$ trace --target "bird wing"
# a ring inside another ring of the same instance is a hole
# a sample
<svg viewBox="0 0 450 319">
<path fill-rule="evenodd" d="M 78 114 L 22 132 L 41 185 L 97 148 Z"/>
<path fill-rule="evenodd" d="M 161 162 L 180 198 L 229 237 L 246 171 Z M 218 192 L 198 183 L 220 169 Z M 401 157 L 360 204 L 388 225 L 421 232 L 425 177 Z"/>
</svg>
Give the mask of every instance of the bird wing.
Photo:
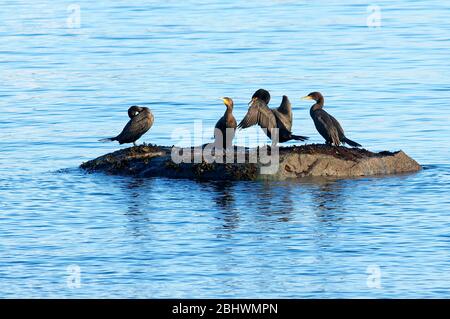
<svg viewBox="0 0 450 319">
<path fill-rule="evenodd" d="M 230 144 L 234 137 L 237 124 L 235 118 L 231 114 L 231 117 L 227 117 L 227 116 L 226 112 L 217 122 L 215 126 L 214 137 L 216 146 L 219 145 L 222 147 L 228 147 L 232 145 L 233 144 Z M 221 134 L 219 135 L 217 130 L 220 130 Z"/>
<path fill-rule="evenodd" d="M 344 131 L 341 125 L 340 124 L 333 116 L 329 115 L 333 123 L 335 128 L 336 128 L 339 137 L 341 140 L 344 136 L 345 137 Z"/>
<path fill-rule="evenodd" d="M 217 138 L 216 134 L 217 130 L 217 129 L 221 131 L 223 135 L 223 133 L 226 129 L 226 123 L 225 118 L 223 115 L 217 122 L 215 126 L 214 135 L 215 138 Z"/>
<path fill-rule="evenodd" d="M 340 138 L 339 130 L 340 126 L 336 119 L 329 114 L 323 110 L 317 110 L 315 118 L 315 125 L 320 134 L 327 140 L 331 140 L 335 143 L 339 144 Z"/>
<path fill-rule="evenodd" d="M 272 111 L 275 116 L 277 124 L 277 127 L 281 130 L 283 129 L 287 131 L 291 132 L 292 124 L 292 119 L 288 118 L 290 117 L 282 113 L 277 109 L 272 109 Z"/>
<path fill-rule="evenodd" d="M 217 122 L 215 126 L 215 128 L 217 128 L 221 130 L 224 130 L 226 127 L 226 123 L 225 116 L 222 116 Z"/>
<path fill-rule="evenodd" d="M 277 126 L 281 129 L 291 132 L 292 128 L 292 124 L 293 118 L 291 108 L 291 104 L 287 96 L 283 95 L 282 101 L 279 107 L 275 109 L 272 109 L 273 112 L 277 120 Z"/>
<path fill-rule="evenodd" d="M 222 137 L 223 139 L 223 135 L 226 128 L 226 123 L 225 118 L 223 115 L 217 122 L 215 126 L 214 135 L 215 143 L 218 143 L 219 139 L 219 137 Z M 216 130 L 220 130 L 221 134 L 222 135 L 218 135 L 219 132 Z"/>
<path fill-rule="evenodd" d="M 287 96 L 284 95 L 282 99 L 282 101 L 280 105 L 276 110 L 280 113 L 285 115 L 292 120 L 292 109 L 291 104 Z"/>
<path fill-rule="evenodd" d="M 247 113 L 243 120 L 239 123 L 238 128 L 244 128 L 244 129 L 257 124 L 263 128 L 271 129 L 276 127 L 276 120 L 275 116 L 270 108 L 262 101 L 256 99 L 249 108 Z"/>
<path fill-rule="evenodd" d="M 138 139 L 150 129 L 153 123 L 153 119 L 154 119 L 152 114 L 147 112 L 142 112 L 130 120 L 126 125 L 122 131 L 116 138 L 119 142 L 121 141 L 125 142 L 134 141 Z"/>
</svg>

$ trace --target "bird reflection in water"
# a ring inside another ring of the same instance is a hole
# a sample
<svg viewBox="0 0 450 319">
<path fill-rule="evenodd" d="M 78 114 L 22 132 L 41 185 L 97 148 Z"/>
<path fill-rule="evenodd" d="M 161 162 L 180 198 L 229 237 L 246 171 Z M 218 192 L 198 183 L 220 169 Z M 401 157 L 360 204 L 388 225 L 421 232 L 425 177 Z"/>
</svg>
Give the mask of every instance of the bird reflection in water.
<svg viewBox="0 0 450 319">
<path fill-rule="evenodd" d="M 235 200 L 234 193 L 235 189 L 233 182 L 227 181 L 216 181 L 218 182 L 213 182 L 208 185 L 213 192 L 213 199 L 216 204 L 218 208 L 216 219 L 222 222 L 220 229 L 227 231 L 224 233 L 219 231 L 218 237 L 231 237 L 232 233 L 239 225 L 239 213 L 235 206 Z"/>
<path fill-rule="evenodd" d="M 231 181 L 222 181 L 218 182 L 212 182 L 204 186 L 213 191 L 214 197 L 213 199 L 217 206 L 219 214 L 216 218 L 222 222 L 221 228 L 227 231 L 226 233 L 229 237 L 234 229 L 239 228 L 240 216 L 240 208 L 242 204 L 236 204 L 236 197 L 245 194 L 245 208 L 246 217 L 253 218 L 256 225 L 260 226 L 265 230 L 275 228 L 273 221 L 283 222 L 287 222 L 291 220 L 294 207 L 293 195 L 291 191 L 293 189 L 289 185 L 266 183 L 238 183 Z"/>
<path fill-rule="evenodd" d="M 148 236 L 152 233 L 150 220 L 148 216 L 148 211 L 142 208 L 148 208 L 148 194 L 152 193 L 150 189 L 152 181 L 151 179 L 147 180 L 134 178 L 123 184 L 122 189 L 125 194 L 127 201 L 128 208 L 125 214 L 129 221 L 127 226 L 134 237 L 141 237 Z"/>
<path fill-rule="evenodd" d="M 253 200 L 249 199 L 249 202 L 257 203 L 256 210 L 259 216 L 257 216 L 258 220 L 262 216 L 264 216 L 271 221 L 275 217 L 277 221 L 284 222 L 289 222 L 292 218 L 292 214 L 294 210 L 294 206 L 292 190 L 292 185 L 289 183 L 280 183 L 267 182 L 260 184 L 260 188 L 255 193 L 256 198 Z"/>
<path fill-rule="evenodd" d="M 343 219 L 342 214 L 345 210 L 345 201 L 344 186 L 342 182 L 334 180 L 325 180 L 318 183 L 312 192 L 312 201 L 316 208 L 315 212 L 317 217 L 319 221 L 326 223 L 332 223 Z"/>
<path fill-rule="evenodd" d="M 314 218 L 312 226 L 312 230 L 315 244 L 317 247 L 316 254 L 316 259 L 324 263 L 332 263 L 325 256 L 324 251 L 329 248 L 338 245 L 342 237 L 340 231 L 341 225 L 349 217 L 345 217 L 346 210 L 346 196 L 349 190 L 345 181 L 333 180 L 320 180 L 311 185 L 311 194 L 312 206 L 314 210 Z"/>
</svg>

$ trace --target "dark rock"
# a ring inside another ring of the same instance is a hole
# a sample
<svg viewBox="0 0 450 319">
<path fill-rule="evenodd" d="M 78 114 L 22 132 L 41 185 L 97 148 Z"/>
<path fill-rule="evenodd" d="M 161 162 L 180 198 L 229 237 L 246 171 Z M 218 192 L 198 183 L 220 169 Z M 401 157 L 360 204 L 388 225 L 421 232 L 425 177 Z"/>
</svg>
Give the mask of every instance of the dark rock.
<svg viewBox="0 0 450 319">
<path fill-rule="evenodd" d="M 418 163 L 401 151 L 395 152 L 385 152 L 374 153 L 364 149 L 341 147 L 335 147 L 319 144 L 312 144 L 301 146 L 283 147 L 271 149 L 270 146 L 249 149 L 241 147 L 235 147 L 233 152 L 212 157 L 205 146 L 179 149 L 171 147 L 151 145 L 143 145 L 120 150 L 100 157 L 82 164 L 81 168 L 89 172 L 102 172 L 110 174 L 142 176 L 143 177 L 161 177 L 214 180 L 280 180 L 310 176 L 317 177 L 334 177 L 338 178 L 395 174 L 419 171 L 421 167 Z M 172 156 L 172 153 L 176 155 L 183 152 L 185 161 L 180 162 L 179 158 Z M 232 159 L 227 161 L 227 156 Z"/>
</svg>

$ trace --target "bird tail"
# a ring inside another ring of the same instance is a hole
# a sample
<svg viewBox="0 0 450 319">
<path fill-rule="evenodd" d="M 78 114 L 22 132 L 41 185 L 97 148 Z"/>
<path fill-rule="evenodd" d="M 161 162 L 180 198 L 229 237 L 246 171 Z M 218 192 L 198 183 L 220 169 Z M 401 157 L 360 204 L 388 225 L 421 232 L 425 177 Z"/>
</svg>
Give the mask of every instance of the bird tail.
<svg viewBox="0 0 450 319">
<path fill-rule="evenodd" d="M 343 137 L 345 138 L 341 141 L 353 147 L 361 147 L 361 145 L 360 144 L 345 137 Z"/>
<path fill-rule="evenodd" d="M 291 138 L 295 140 L 305 141 L 309 139 L 309 137 L 297 135 L 291 134 Z"/>
<path fill-rule="evenodd" d="M 115 137 L 110 137 L 112 138 L 105 138 L 98 140 L 101 142 L 110 142 L 115 140 Z"/>
</svg>

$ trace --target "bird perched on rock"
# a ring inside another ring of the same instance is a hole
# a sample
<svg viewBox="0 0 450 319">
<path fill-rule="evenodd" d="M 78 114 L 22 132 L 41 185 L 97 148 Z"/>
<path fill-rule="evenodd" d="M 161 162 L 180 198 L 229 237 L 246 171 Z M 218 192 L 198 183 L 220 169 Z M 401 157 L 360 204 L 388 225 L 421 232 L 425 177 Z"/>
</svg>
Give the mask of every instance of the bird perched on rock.
<svg viewBox="0 0 450 319">
<path fill-rule="evenodd" d="M 106 138 L 99 141 L 117 141 L 121 144 L 128 143 L 132 143 L 136 146 L 136 141 L 149 130 L 152 126 L 154 121 L 154 117 L 150 109 L 146 107 L 135 106 L 131 106 L 128 110 L 128 115 L 130 119 L 120 134 L 115 137 Z"/>
<path fill-rule="evenodd" d="M 267 90 L 259 89 L 254 93 L 250 102 L 249 101 L 250 106 L 246 115 L 243 120 L 239 123 L 238 128 L 243 129 L 247 128 L 256 124 L 263 128 L 266 134 L 272 141 L 272 145 L 276 145 L 277 141 L 281 143 L 291 140 L 297 140 L 304 141 L 308 139 L 308 137 L 296 135 L 291 133 L 293 118 L 291 104 L 287 96 L 283 96 L 282 102 L 278 108 L 274 109 L 270 109 L 268 105 L 270 101 L 270 94 Z M 276 138 L 273 134 L 277 134 Z"/>
<path fill-rule="evenodd" d="M 237 123 L 232 113 L 234 105 L 233 100 L 227 97 L 220 98 L 226 106 L 226 110 L 224 114 L 217 122 L 215 126 L 215 144 L 217 148 L 230 148 L 232 145 L 232 141 L 234 137 L 236 128 L 237 127 Z"/>
<path fill-rule="evenodd" d="M 332 116 L 323 109 L 324 105 L 324 99 L 323 95 L 319 92 L 313 92 L 302 98 L 302 99 L 307 100 L 314 100 L 316 103 L 310 107 L 310 115 L 314 122 L 315 126 L 317 130 L 326 141 L 326 145 L 333 145 L 338 146 L 342 143 L 345 144 L 345 143 L 353 147 L 361 147 L 360 144 L 349 139 L 345 136 L 344 131 L 338 121 Z"/>
</svg>

